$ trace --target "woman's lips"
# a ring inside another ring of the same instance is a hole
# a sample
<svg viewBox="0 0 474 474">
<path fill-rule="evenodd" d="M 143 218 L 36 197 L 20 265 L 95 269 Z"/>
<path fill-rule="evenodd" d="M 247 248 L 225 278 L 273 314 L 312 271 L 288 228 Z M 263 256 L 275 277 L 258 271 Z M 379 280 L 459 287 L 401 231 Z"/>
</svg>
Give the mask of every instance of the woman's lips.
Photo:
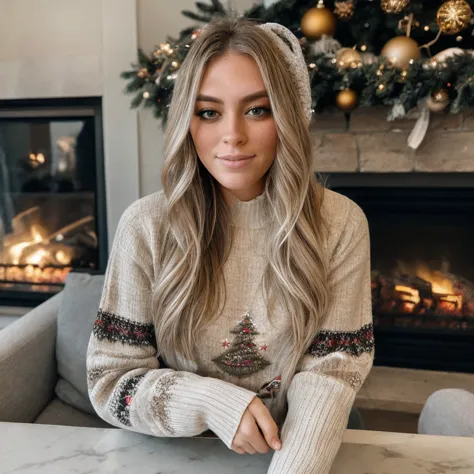
<svg viewBox="0 0 474 474">
<path fill-rule="evenodd" d="M 250 163 L 255 156 L 256 155 L 244 158 L 231 157 L 233 158 L 229 159 L 228 159 L 224 157 L 218 157 L 221 163 L 230 168 L 240 168 L 245 166 Z"/>
</svg>

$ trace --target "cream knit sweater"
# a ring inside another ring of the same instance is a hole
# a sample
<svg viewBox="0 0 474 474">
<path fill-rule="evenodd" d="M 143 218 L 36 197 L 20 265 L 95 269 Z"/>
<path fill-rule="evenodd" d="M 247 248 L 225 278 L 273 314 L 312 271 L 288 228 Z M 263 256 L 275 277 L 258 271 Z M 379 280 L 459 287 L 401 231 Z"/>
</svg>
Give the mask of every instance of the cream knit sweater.
<svg viewBox="0 0 474 474">
<path fill-rule="evenodd" d="M 88 347 L 87 366 L 89 394 L 94 408 L 103 419 L 115 426 L 158 437 L 192 437 L 210 429 L 230 448 L 243 414 L 252 399 L 258 395 L 265 404 L 278 394 L 281 361 L 274 359 L 286 318 L 284 313 L 274 315 L 270 325 L 261 296 L 254 297 L 264 268 L 264 245 L 267 240 L 266 227 L 271 217 L 264 194 L 248 202 L 237 201 L 232 207 L 235 235 L 230 256 L 224 269 L 227 292 L 226 305 L 215 323 L 202 334 L 199 341 L 199 361 L 187 361 L 172 354 L 162 354 L 157 358 L 156 339 L 152 322 L 151 295 L 158 262 L 156 226 L 162 220 L 165 198 L 162 191 L 134 202 L 125 212 L 119 223 L 108 265 L 100 307 Z M 275 452 L 268 472 L 272 474 L 327 474 L 337 453 L 355 396 L 372 366 L 374 348 L 371 308 L 369 238 L 367 221 L 359 206 L 341 195 L 326 189 L 322 211 L 331 228 L 326 250 L 330 256 L 331 303 L 320 329 L 302 359 L 301 371 L 294 375 L 287 395 L 288 411 L 279 417 L 285 420 L 281 434 L 282 449 Z"/>
</svg>

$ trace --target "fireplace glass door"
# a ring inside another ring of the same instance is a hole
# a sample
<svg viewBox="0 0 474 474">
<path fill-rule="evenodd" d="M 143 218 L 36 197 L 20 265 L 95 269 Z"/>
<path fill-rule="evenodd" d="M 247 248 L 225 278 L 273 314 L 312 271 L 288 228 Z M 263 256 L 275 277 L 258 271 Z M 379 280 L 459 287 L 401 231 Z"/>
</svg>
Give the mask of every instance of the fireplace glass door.
<svg viewBox="0 0 474 474">
<path fill-rule="evenodd" d="M 101 134 L 100 105 L 95 101 L 74 99 L 67 104 L 62 100 L 55 103 L 3 103 L 0 110 L 0 300 L 7 299 L 10 304 L 38 303 L 62 289 L 66 276 L 72 269 L 97 271 L 103 267 L 106 256 L 105 213 L 105 201 Z"/>
</svg>

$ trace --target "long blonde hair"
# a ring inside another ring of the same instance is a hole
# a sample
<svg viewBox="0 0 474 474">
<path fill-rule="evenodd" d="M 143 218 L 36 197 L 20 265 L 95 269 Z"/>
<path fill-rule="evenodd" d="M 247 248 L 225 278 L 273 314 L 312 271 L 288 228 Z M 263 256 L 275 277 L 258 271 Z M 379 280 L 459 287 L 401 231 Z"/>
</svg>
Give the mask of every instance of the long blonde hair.
<svg viewBox="0 0 474 474">
<path fill-rule="evenodd" d="M 328 302 L 328 259 L 325 246 L 326 233 L 321 211 L 324 189 L 315 177 L 312 168 L 311 140 L 301 100 L 296 91 L 291 73 L 269 37 L 252 21 L 234 16 L 211 21 L 192 45 L 180 69 L 171 101 L 165 133 L 165 161 L 162 172 L 162 183 L 167 202 L 167 216 L 161 230 L 160 271 L 153 291 L 155 326 L 159 351 L 166 354 L 179 353 L 187 360 L 197 360 L 197 334 L 218 315 L 222 300 L 218 286 L 224 282 L 223 269 L 232 241 L 231 215 L 216 181 L 199 160 L 189 130 L 200 83 L 205 67 L 211 59 L 230 51 L 251 56 L 259 67 L 270 101 L 278 137 L 276 158 L 267 174 L 264 192 L 273 212 L 269 227 L 268 263 L 262 280 L 267 298 L 268 315 L 272 314 L 277 295 L 288 314 L 290 331 L 284 335 L 278 360 L 282 362 L 282 380 L 280 401 L 277 409 L 283 407 L 287 389 L 301 357 L 317 332 Z"/>
</svg>

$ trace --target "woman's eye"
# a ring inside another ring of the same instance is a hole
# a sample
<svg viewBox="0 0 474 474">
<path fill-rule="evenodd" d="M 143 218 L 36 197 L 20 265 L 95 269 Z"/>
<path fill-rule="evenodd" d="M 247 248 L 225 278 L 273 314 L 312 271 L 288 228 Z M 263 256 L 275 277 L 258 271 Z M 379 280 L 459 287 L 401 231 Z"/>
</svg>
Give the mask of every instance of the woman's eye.
<svg viewBox="0 0 474 474">
<path fill-rule="evenodd" d="M 217 116 L 212 116 L 207 115 L 207 116 L 204 114 L 216 114 L 216 111 L 210 110 L 202 110 L 197 113 L 197 114 L 201 119 L 208 120 L 214 119 Z"/>
<path fill-rule="evenodd" d="M 254 111 L 261 112 L 256 114 L 250 114 L 252 115 L 256 117 L 257 117 L 269 114 L 271 110 L 267 107 L 255 107 L 251 109 L 250 108 L 249 112 Z"/>
</svg>

